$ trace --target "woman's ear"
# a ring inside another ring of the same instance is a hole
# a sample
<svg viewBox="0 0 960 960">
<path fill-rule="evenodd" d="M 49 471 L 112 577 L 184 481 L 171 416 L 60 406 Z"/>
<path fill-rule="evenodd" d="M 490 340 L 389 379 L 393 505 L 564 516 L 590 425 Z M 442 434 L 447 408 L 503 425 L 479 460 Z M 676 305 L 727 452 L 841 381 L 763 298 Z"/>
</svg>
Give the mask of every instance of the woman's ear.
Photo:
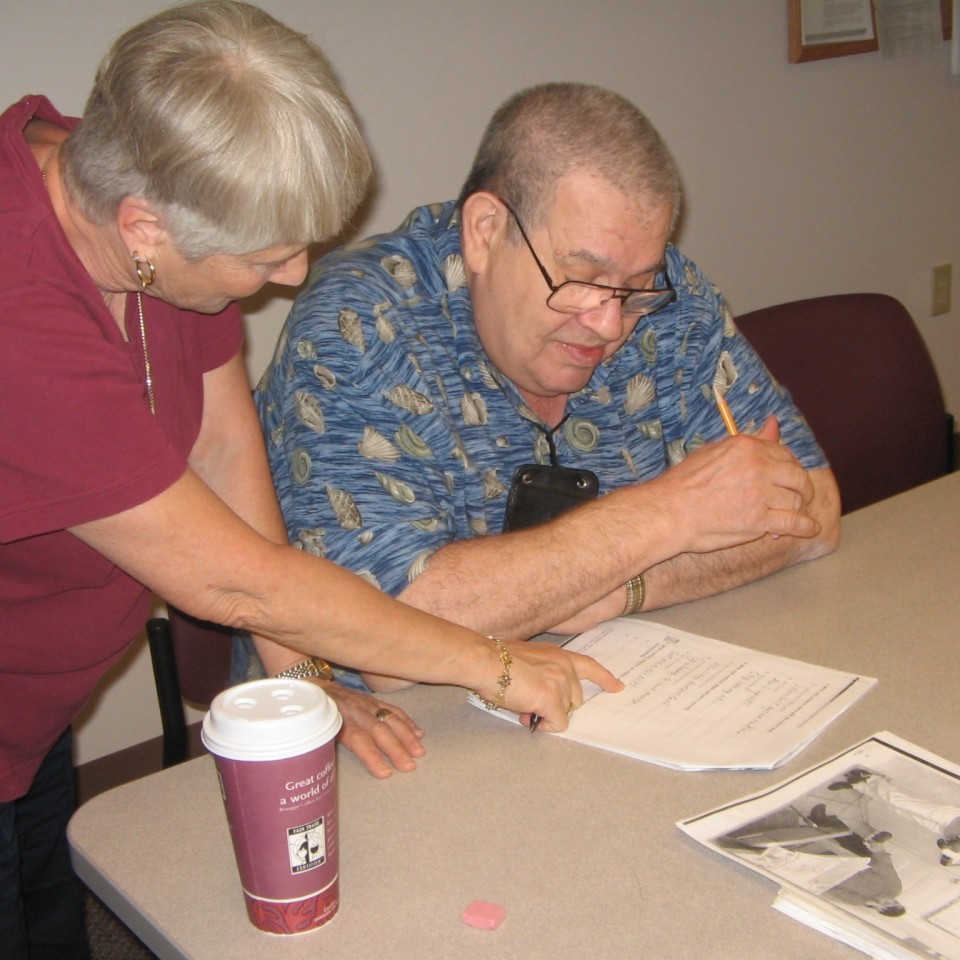
<svg viewBox="0 0 960 960">
<path fill-rule="evenodd" d="M 470 195 L 464 203 L 461 212 L 463 258 L 468 275 L 473 274 L 478 275 L 483 273 L 488 263 L 492 250 L 502 240 L 506 219 L 506 211 L 501 201 L 493 194 L 486 191 L 481 191 Z"/>
<path fill-rule="evenodd" d="M 157 249 L 169 241 L 169 237 L 160 216 L 145 198 L 128 195 L 121 200 L 117 212 L 117 224 L 119 233 L 129 252 L 136 251 L 145 258 L 152 258 Z"/>
</svg>

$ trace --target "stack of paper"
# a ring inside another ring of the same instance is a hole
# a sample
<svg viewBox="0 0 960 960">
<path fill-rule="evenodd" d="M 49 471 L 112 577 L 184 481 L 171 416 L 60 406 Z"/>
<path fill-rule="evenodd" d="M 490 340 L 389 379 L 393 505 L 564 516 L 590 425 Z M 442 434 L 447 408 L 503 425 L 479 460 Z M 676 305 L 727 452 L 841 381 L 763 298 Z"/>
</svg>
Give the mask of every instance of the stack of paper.
<svg viewBox="0 0 960 960">
<path fill-rule="evenodd" d="M 876 680 L 744 648 L 631 617 L 606 622 L 566 642 L 566 649 L 591 655 L 625 683 L 625 690 L 615 694 L 605 693 L 593 684 L 585 684 L 585 703 L 573 714 L 568 730 L 557 736 L 678 769 L 771 769 L 791 758 L 875 684 Z M 518 723 L 517 716 L 502 711 L 498 715 Z M 476 696 L 470 701 L 481 707 Z"/>
<path fill-rule="evenodd" d="M 782 912 L 872 956 L 889 960 L 922 957 L 960 959 L 960 767 L 888 733 L 879 733 L 826 762 L 768 790 L 678 824 L 684 832 L 715 851 L 783 885 L 774 906 Z"/>
</svg>

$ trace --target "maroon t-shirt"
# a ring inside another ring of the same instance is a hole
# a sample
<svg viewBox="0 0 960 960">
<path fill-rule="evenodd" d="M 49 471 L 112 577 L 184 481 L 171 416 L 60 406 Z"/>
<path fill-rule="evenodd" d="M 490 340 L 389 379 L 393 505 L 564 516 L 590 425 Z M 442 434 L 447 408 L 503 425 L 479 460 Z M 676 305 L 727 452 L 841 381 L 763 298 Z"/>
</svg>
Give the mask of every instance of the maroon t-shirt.
<svg viewBox="0 0 960 960">
<path fill-rule="evenodd" d="M 61 117 L 44 97 L 30 96 L 0 115 L 0 802 L 23 795 L 47 750 L 70 722 L 97 682 L 142 627 L 149 608 L 149 592 L 101 555 L 65 531 L 69 527 L 123 511 L 159 495 L 182 475 L 202 418 L 203 374 L 226 363 L 242 346 L 242 320 L 235 306 L 214 317 L 180 310 L 149 296 L 142 297 L 157 413 L 149 409 L 135 296 L 127 296 L 126 339 L 57 222 L 35 160 L 22 135 L 25 126 L 34 116 L 71 129 L 76 122 Z"/>
</svg>

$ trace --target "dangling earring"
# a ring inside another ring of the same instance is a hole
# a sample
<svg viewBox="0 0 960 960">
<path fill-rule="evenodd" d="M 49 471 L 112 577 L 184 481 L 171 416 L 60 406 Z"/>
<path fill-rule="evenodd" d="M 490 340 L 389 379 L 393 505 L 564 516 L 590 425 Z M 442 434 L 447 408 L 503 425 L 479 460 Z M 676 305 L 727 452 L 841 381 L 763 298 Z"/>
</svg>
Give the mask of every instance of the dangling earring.
<svg viewBox="0 0 960 960">
<path fill-rule="evenodd" d="M 153 263 L 147 258 L 141 258 L 136 250 L 132 252 L 131 257 L 134 262 L 137 275 L 141 285 L 141 289 L 144 290 L 154 282 L 156 272 Z"/>
</svg>

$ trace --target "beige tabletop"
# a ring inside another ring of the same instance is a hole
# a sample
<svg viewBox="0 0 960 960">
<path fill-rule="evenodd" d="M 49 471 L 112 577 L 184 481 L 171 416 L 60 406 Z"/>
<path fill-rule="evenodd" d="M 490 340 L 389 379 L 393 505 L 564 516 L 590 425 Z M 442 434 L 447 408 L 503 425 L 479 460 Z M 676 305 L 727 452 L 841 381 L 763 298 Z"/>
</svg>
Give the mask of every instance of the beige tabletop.
<svg viewBox="0 0 960 960">
<path fill-rule="evenodd" d="M 879 678 L 877 686 L 786 766 L 771 772 L 680 772 L 518 728 L 466 704 L 460 690 L 420 687 L 392 696 L 426 728 L 428 753 L 415 773 L 374 781 L 348 753 L 340 756 L 341 911 L 325 928 L 298 937 L 276 938 L 253 929 L 246 917 L 212 762 L 206 757 L 103 794 L 80 809 L 69 828 L 77 869 L 89 886 L 162 958 L 280 958 L 581 960 L 585 958 L 853 958 L 862 955 L 772 910 L 775 885 L 694 843 L 675 827 L 676 821 L 764 788 L 879 731 L 888 730 L 954 761 L 960 761 L 956 652 L 960 623 L 960 473 L 844 518 L 843 542 L 835 554 L 717 597 L 656 612 L 650 619 L 705 635 Z M 460 914 L 473 898 L 496 902 L 508 911 L 501 928 L 489 933 L 463 925 Z"/>
</svg>

